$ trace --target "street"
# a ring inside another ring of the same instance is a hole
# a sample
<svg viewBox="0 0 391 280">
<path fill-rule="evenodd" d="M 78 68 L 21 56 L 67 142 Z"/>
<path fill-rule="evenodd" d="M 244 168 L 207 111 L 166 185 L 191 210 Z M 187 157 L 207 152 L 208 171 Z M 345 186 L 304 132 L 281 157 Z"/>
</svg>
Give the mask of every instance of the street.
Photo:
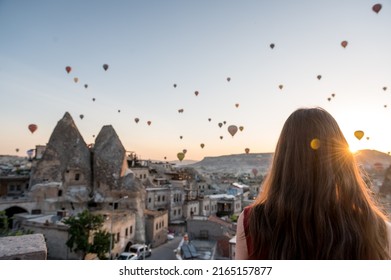
<svg viewBox="0 0 391 280">
<path fill-rule="evenodd" d="M 175 236 L 173 240 L 168 241 L 164 244 L 152 249 L 152 253 L 151 257 L 149 257 L 145 260 L 177 260 L 173 251 L 173 250 L 177 249 L 178 245 L 180 242 L 182 238 L 182 236 Z"/>
</svg>

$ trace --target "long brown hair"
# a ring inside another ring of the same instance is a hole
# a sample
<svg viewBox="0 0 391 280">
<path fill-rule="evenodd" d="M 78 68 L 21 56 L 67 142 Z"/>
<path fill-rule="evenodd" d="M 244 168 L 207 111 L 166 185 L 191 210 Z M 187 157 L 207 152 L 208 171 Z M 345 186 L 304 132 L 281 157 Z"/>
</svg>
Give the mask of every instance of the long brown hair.
<svg viewBox="0 0 391 280">
<path fill-rule="evenodd" d="M 248 228 L 252 246 L 250 258 L 283 259 L 389 259 L 386 223 L 387 218 L 377 205 L 369 188 L 364 181 L 346 140 L 334 118 L 322 108 L 309 108 L 307 109 L 298 109 L 289 116 L 284 125 L 276 147 L 271 168 L 263 184 L 262 191 L 251 208 L 248 223 Z"/>
</svg>

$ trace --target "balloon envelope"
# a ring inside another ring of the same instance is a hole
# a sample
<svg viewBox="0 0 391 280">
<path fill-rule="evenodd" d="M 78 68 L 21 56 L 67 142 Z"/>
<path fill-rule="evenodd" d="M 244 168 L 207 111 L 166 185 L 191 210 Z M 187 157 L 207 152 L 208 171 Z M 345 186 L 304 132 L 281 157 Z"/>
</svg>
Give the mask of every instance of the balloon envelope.
<svg viewBox="0 0 391 280">
<path fill-rule="evenodd" d="M 348 42 L 346 41 L 342 41 L 341 44 L 342 47 L 345 48 L 346 48 L 346 47 L 348 44 Z"/>
<path fill-rule="evenodd" d="M 77 83 L 79 79 L 76 77 L 74 79 L 75 84 L 76 83 Z"/>
<path fill-rule="evenodd" d="M 137 124 L 139 122 L 139 118 L 135 118 L 134 120 Z"/>
<path fill-rule="evenodd" d="M 272 43 L 271 45 L 270 43 L 270 47 L 272 50 L 275 46 L 276 45 Z"/>
<path fill-rule="evenodd" d="M 70 66 L 66 66 L 66 68 L 65 68 L 67 73 L 69 74 L 70 73 L 72 68 Z"/>
<path fill-rule="evenodd" d="M 85 118 L 84 117 L 83 113 L 82 115 L 81 113 L 79 117 L 81 118 L 79 119 L 81 119 Z"/>
<path fill-rule="evenodd" d="M 202 143 L 200 144 L 201 148 L 204 148 L 205 145 Z"/>
<path fill-rule="evenodd" d="M 227 78 L 228 83 L 231 79 L 230 77 L 227 77 Z"/>
<path fill-rule="evenodd" d="M 31 133 L 33 133 L 37 130 L 38 126 L 35 124 L 31 124 L 28 126 L 28 130 L 29 129 Z"/>
<path fill-rule="evenodd" d="M 180 152 L 177 154 L 177 158 L 181 161 L 184 159 L 185 155 L 184 153 Z"/>
<path fill-rule="evenodd" d="M 358 130 L 354 132 L 355 137 L 359 140 L 361 140 L 364 135 L 364 132 L 360 130 Z"/>
<path fill-rule="evenodd" d="M 235 125 L 231 125 L 228 127 L 228 131 L 231 135 L 233 137 L 236 133 L 238 129 L 239 128 Z"/>
<path fill-rule="evenodd" d="M 241 131 L 243 131 L 244 127 L 242 126 L 240 126 L 239 129 Z"/>
<path fill-rule="evenodd" d="M 151 121 L 147 121 L 147 124 L 150 125 L 151 125 Z"/>
<path fill-rule="evenodd" d="M 380 4 L 376 4 L 374 5 L 373 5 L 372 9 L 375 13 L 379 13 L 380 9 L 381 11 L 382 5 Z"/>
<path fill-rule="evenodd" d="M 107 71 L 109 66 L 107 65 L 109 64 L 103 64 L 103 68 L 106 72 Z"/>
<path fill-rule="evenodd" d="M 197 97 L 199 93 L 200 92 L 196 91 L 194 93 Z"/>
<path fill-rule="evenodd" d="M 250 150 L 249 148 L 245 148 L 246 155 L 247 154 L 248 154 Z"/>
<path fill-rule="evenodd" d="M 279 85 L 279 89 L 283 90 L 281 89 L 283 89 L 283 85 Z"/>
</svg>

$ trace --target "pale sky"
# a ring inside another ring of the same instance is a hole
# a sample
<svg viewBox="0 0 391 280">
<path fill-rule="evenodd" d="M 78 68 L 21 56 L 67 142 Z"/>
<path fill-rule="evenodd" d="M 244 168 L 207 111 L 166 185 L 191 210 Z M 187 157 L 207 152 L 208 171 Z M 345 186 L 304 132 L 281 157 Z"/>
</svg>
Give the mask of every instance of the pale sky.
<svg viewBox="0 0 391 280">
<path fill-rule="evenodd" d="M 27 150 L 47 143 L 56 124 L 66 112 L 70 113 L 87 144 L 92 143 L 103 125 L 112 124 L 125 148 L 145 159 L 164 160 L 176 160 L 178 151 L 188 150 L 184 159 L 200 160 L 206 156 L 244 153 L 247 147 L 251 153 L 273 152 L 284 121 L 296 108 L 319 106 L 329 111 L 337 119 L 352 149 L 376 149 L 383 152 L 391 152 L 391 1 L 343 0 L 306 1 L 272 0 L 239 1 L 235 0 L 160 1 L 156 0 L 102 1 L 0 0 L 0 131 L 0 154 L 25 156 Z M 229 125 L 244 126 L 232 137 L 227 130 Z M 354 137 L 354 130 L 363 130 L 366 134 L 360 141 Z M 381 12 L 375 13 L 371 7 L 378 2 L 382 4 Z M 39 127 L 33 134 L 27 128 L 32 122 Z M 106 63 L 110 66 L 106 72 L 101 65 Z M 345 39 L 348 43 L 345 49 L 340 45 Z M 71 66 L 72 70 L 68 75 L 65 66 Z M 217 124 L 226 121 L 221 128 Z"/>
</svg>

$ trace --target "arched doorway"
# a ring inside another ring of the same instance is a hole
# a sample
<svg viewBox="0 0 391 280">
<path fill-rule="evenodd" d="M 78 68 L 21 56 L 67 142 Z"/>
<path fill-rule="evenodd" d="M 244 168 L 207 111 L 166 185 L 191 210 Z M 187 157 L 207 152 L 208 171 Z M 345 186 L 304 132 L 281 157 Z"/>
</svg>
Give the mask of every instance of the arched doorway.
<svg viewBox="0 0 391 280">
<path fill-rule="evenodd" d="M 8 218 L 8 221 L 9 229 L 13 229 L 13 224 L 14 226 L 13 220 L 13 216 L 16 214 L 23 213 L 27 213 L 29 212 L 25 209 L 18 206 L 13 206 L 6 209 L 5 208 L 5 213 Z"/>
</svg>

